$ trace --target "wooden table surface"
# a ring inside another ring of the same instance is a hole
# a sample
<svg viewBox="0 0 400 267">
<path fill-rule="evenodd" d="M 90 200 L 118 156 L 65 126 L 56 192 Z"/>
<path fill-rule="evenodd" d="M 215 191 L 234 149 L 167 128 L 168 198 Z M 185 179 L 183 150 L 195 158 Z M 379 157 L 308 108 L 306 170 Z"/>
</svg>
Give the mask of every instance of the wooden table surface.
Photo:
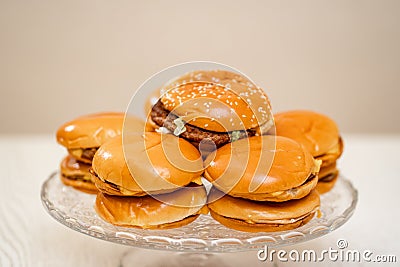
<svg viewBox="0 0 400 267">
<path fill-rule="evenodd" d="M 139 249 L 102 241 L 76 232 L 58 223 L 45 212 L 40 199 L 40 191 L 43 181 L 56 169 L 65 152 L 55 141 L 53 136 L 15 136 L 1 135 L 0 140 L 0 167 L 1 173 L 0 200 L 0 266 L 187 266 L 178 262 L 180 257 L 186 257 L 188 266 L 205 266 L 210 262 L 219 266 L 268 266 L 267 262 L 259 262 L 255 251 L 239 253 L 225 253 L 208 256 L 209 262 L 204 260 L 205 255 L 182 255 L 177 253 Z M 299 250 L 310 249 L 321 250 L 335 247 L 338 239 L 343 238 L 349 243 L 349 249 L 370 250 L 375 254 L 397 255 L 397 265 L 400 260 L 400 232 L 398 224 L 400 217 L 399 209 L 400 199 L 400 136 L 362 135 L 344 135 L 345 151 L 339 165 L 343 175 L 351 180 L 359 192 L 359 202 L 353 217 L 341 228 L 323 237 L 294 246 L 283 248 L 288 251 L 295 248 Z M 344 262 L 324 262 L 319 266 L 343 266 Z M 303 264 L 277 262 L 275 266 L 299 266 Z M 374 266 L 370 263 L 357 263 L 356 266 Z M 397 266 L 392 263 L 386 263 L 387 266 Z"/>
</svg>

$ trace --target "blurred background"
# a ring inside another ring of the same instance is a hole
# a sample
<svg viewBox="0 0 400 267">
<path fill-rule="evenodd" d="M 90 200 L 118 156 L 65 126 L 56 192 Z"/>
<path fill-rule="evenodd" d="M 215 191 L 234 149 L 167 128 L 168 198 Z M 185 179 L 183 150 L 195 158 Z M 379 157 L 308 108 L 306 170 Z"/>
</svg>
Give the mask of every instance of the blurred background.
<svg viewBox="0 0 400 267">
<path fill-rule="evenodd" d="M 316 0 L 296 1 L 109 1 L 102 0 L 70 1 L 0 1 L 0 133 L 11 134 L 54 133 L 59 125 L 81 114 L 107 110 L 125 110 L 133 93 L 149 76 L 171 65 L 194 60 L 216 61 L 239 69 L 265 89 L 271 100 L 274 111 L 294 109 L 311 109 L 327 114 L 337 121 L 342 131 L 348 133 L 378 133 L 399 134 L 400 96 L 400 1 L 353 0 L 327 1 Z"/>
</svg>

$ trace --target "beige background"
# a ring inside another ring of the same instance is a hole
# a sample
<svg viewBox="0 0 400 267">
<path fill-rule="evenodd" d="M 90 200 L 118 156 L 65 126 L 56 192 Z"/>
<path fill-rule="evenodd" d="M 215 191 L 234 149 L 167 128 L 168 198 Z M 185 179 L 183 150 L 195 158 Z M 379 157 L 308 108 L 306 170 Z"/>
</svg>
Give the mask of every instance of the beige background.
<svg viewBox="0 0 400 267">
<path fill-rule="evenodd" d="M 130 98 L 137 87 L 152 74 L 170 65 L 193 60 L 208 60 L 221 62 L 238 68 L 267 90 L 275 111 L 299 108 L 316 110 L 327 114 L 336 120 L 343 132 L 382 133 L 400 133 L 400 1 L 359 0 L 329 1 L 168 1 L 8 1 L 0 0 L 0 133 L 52 133 L 63 122 L 84 113 L 106 110 L 125 110 Z"/>
</svg>

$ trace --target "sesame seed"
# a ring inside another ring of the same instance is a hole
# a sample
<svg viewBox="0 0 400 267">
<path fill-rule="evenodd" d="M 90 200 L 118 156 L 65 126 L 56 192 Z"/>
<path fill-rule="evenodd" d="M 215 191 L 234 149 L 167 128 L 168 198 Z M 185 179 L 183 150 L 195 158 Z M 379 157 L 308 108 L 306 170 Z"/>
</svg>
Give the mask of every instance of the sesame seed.
<svg viewBox="0 0 400 267">
<path fill-rule="evenodd" d="M 208 124 L 203 125 L 206 127 L 208 127 Z"/>
</svg>

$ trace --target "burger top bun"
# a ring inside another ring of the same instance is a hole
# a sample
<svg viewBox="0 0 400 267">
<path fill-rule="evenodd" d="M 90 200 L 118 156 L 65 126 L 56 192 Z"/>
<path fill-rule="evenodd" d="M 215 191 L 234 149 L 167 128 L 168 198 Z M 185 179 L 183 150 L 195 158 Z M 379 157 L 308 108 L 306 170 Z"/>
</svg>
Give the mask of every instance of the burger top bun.
<svg viewBox="0 0 400 267">
<path fill-rule="evenodd" d="M 220 70 L 209 70 L 207 71 L 196 71 L 188 73 L 174 80 L 161 89 L 161 101 L 166 109 L 181 117 L 184 120 L 192 125 L 211 131 L 222 132 L 227 132 L 250 129 L 259 127 L 269 122 L 269 127 L 273 124 L 270 109 L 269 100 L 265 92 L 243 76 L 232 72 Z"/>
<path fill-rule="evenodd" d="M 291 189 L 302 185 L 312 174 L 316 174 L 319 170 L 320 162 L 314 159 L 308 151 L 303 148 L 300 144 L 291 139 L 278 136 L 263 136 L 259 137 L 255 136 L 247 139 L 242 139 L 219 148 L 216 152 L 215 156 L 212 160 L 208 159 L 206 161 L 209 165 L 206 169 L 204 176 L 219 189 L 232 195 L 249 193 L 254 194 L 272 193 L 279 191 Z"/>
<path fill-rule="evenodd" d="M 274 115 L 276 131 L 276 135 L 284 136 L 295 140 L 301 144 L 315 157 L 328 153 L 331 150 L 338 150 L 339 140 L 339 130 L 336 124 L 333 120 L 326 116 L 315 112 L 302 110 L 296 110 L 279 113 Z"/>
<path fill-rule="evenodd" d="M 144 134 L 134 134 L 130 136 L 124 136 L 123 140 L 119 137 L 113 139 L 101 146 L 94 156 L 92 166 L 94 171 L 100 179 L 117 185 L 123 189 L 136 192 L 141 191 L 149 192 L 154 191 L 159 192 L 164 190 L 169 191 L 186 185 L 193 181 L 198 181 L 203 170 L 201 158 L 199 151 L 191 144 L 186 140 L 170 135 L 164 135 L 154 132 L 148 132 Z"/>
<path fill-rule="evenodd" d="M 146 126 L 144 121 L 134 116 L 125 116 L 125 113 L 119 112 L 104 112 L 102 113 L 98 113 L 81 116 L 71 121 L 67 122 L 60 127 L 59 128 L 56 135 L 58 143 L 59 143 L 68 149 L 83 148 L 88 148 L 99 147 L 108 140 L 116 136 L 121 135 L 124 123 L 128 124 L 127 125 L 126 129 L 136 132 L 152 131 L 151 126 L 147 125 Z"/>
</svg>

